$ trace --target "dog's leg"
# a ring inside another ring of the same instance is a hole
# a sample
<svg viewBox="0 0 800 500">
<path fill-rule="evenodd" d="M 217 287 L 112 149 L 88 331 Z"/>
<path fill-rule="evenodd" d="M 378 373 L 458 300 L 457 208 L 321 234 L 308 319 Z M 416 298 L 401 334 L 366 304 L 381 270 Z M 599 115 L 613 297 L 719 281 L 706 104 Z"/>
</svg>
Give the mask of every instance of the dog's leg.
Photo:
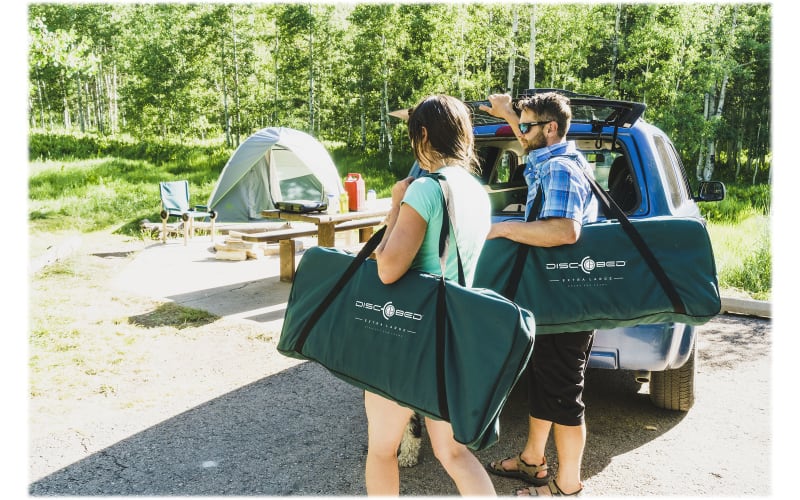
<svg viewBox="0 0 800 500">
<path fill-rule="evenodd" d="M 418 413 L 414 413 L 407 425 L 399 448 L 398 457 L 398 462 L 401 467 L 414 467 L 418 462 L 421 446 L 422 434 L 422 421 L 421 417 Z"/>
</svg>

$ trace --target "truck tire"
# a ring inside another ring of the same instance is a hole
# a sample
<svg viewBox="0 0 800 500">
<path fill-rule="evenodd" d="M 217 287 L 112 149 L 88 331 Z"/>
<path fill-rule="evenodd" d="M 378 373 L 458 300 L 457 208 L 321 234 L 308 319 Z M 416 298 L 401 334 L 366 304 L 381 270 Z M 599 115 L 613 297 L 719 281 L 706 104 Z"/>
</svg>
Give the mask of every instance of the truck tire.
<svg viewBox="0 0 800 500">
<path fill-rule="evenodd" d="M 669 410 L 682 411 L 688 411 L 692 406 L 694 402 L 695 358 L 695 346 L 685 364 L 679 368 L 661 371 L 655 371 L 651 373 L 650 386 L 650 400 L 655 406 Z"/>
</svg>

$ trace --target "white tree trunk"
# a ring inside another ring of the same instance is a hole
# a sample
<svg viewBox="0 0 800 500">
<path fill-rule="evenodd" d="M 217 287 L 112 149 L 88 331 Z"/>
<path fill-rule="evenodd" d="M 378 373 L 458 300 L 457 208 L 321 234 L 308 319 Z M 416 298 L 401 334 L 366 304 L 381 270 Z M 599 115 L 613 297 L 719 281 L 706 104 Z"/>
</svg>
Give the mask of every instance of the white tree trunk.
<svg viewBox="0 0 800 500">
<path fill-rule="evenodd" d="M 617 6 L 615 25 L 614 32 L 614 36 L 612 53 L 611 76 L 611 87 L 614 88 L 615 86 L 616 69 L 617 65 L 620 24 L 622 5 L 620 2 Z"/>
<path fill-rule="evenodd" d="M 701 180 L 707 181 L 711 180 L 714 170 L 714 160 L 716 152 L 715 139 L 712 138 L 708 140 L 707 148 L 708 150 L 706 157 Z"/>
<path fill-rule="evenodd" d="M 491 73 L 492 53 L 492 49 L 491 40 L 489 39 L 486 46 L 486 62 L 485 75 L 487 87 L 485 93 L 486 97 L 492 93 L 491 84 Z M 491 26 L 492 24 L 493 14 L 490 12 L 489 14 L 488 25 Z"/>
<path fill-rule="evenodd" d="M 703 181 L 703 174 L 705 154 L 705 146 L 701 141 L 701 145 L 697 163 L 695 176 L 698 181 Z M 705 121 L 709 120 L 710 100 L 710 94 L 705 92 L 704 99 L 704 109 L 703 116 Z"/>
<path fill-rule="evenodd" d="M 366 132 L 366 127 L 365 106 L 366 106 L 364 93 L 362 88 L 359 96 L 360 102 L 360 110 L 361 108 L 360 117 L 361 145 L 362 149 L 366 149 L 367 145 Z"/>
<path fill-rule="evenodd" d="M 314 82 L 314 71 L 313 66 L 314 62 L 313 43 L 314 43 L 313 30 L 309 34 L 309 103 L 308 101 L 309 109 L 309 132 L 313 134 L 315 125 L 314 106 L 315 95 Z"/>
<path fill-rule="evenodd" d="M 536 43 L 536 7 L 533 5 L 530 17 L 530 38 L 529 61 L 529 76 L 528 89 L 535 89 L 535 65 Z"/>
<path fill-rule="evenodd" d="M 514 93 L 513 85 L 515 72 L 515 60 L 516 56 L 515 45 L 515 41 L 517 36 L 518 26 L 518 14 L 516 8 L 513 13 L 511 45 L 511 49 L 509 57 L 507 80 L 507 90 L 513 97 Z"/>
<path fill-rule="evenodd" d="M 715 167 L 715 162 L 714 162 L 716 151 L 716 137 L 711 137 L 708 142 L 708 153 L 703 171 L 701 180 L 710 181 L 713 175 Z M 724 75 L 720 91 L 719 98 L 713 118 L 715 123 L 721 120 L 725 98 L 726 88 L 729 77 L 727 73 Z"/>
</svg>

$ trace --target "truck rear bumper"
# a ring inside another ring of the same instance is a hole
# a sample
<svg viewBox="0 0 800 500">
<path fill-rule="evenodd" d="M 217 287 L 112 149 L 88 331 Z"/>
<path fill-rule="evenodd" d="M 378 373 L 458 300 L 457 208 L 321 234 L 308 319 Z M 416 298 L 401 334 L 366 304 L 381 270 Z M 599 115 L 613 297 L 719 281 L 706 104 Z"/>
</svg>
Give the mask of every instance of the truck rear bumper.
<svg viewBox="0 0 800 500">
<path fill-rule="evenodd" d="M 694 343 L 695 333 L 693 326 L 681 324 L 668 323 L 664 324 L 643 325 L 605 330 L 597 330 L 588 366 L 590 368 L 632 370 L 659 371 L 679 368 L 687 361 Z"/>
</svg>

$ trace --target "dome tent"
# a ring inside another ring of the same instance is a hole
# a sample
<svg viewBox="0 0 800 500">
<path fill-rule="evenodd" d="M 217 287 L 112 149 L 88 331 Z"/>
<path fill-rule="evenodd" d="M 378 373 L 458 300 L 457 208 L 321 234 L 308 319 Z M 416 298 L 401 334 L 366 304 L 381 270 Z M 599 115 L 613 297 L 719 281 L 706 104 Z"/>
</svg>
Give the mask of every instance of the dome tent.
<svg viewBox="0 0 800 500">
<path fill-rule="evenodd" d="M 209 199 L 208 208 L 217 212 L 217 222 L 244 222 L 262 220 L 261 211 L 274 208 L 277 201 L 311 200 L 326 200 L 327 194 L 335 194 L 336 200 L 344 190 L 337 170 L 329 154 L 322 144 L 309 134 L 298 130 L 281 127 L 270 127 L 257 131 L 240 144 L 223 169 Z"/>
</svg>

